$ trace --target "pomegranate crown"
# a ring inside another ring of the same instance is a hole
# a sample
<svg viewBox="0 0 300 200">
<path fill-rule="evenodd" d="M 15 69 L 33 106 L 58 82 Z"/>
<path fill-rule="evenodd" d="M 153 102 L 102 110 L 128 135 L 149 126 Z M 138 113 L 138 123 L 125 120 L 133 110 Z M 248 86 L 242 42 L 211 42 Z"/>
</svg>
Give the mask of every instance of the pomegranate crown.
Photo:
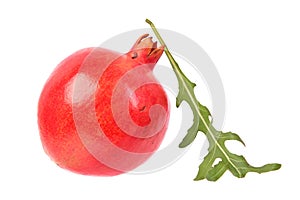
<svg viewBox="0 0 300 200">
<path fill-rule="evenodd" d="M 133 59 L 136 59 L 143 63 L 155 63 L 158 61 L 162 54 L 164 50 L 164 46 L 157 47 L 157 41 L 153 42 L 152 39 L 152 37 L 147 37 L 150 35 L 148 34 L 144 34 L 140 36 L 133 46 L 130 51 L 132 60 Z"/>
</svg>

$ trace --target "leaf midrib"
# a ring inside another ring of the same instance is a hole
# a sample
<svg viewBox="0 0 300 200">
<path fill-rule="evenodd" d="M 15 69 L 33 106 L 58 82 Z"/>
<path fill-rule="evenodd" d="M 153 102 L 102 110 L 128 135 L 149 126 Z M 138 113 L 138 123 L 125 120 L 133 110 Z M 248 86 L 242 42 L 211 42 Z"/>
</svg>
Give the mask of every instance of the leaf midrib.
<svg viewBox="0 0 300 200">
<path fill-rule="evenodd" d="M 236 167 L 224 150 L 220 145 L 209 127 L 206 123 L 198 108 L 197 109 L 197 104 L 192 96 L 192 95 L 188 89 L 188 87 L 183 79 L 183 76 L 181 76 L 181 71 L 178 65 L 173 57 L 169 51 L 169 50 L 164 41 L 154 26 L 154 25 L 150 20 L 146 19 L 146 21 L 152 28 L 160 43 L 165 47 L 164 50 L 167 56 L 168 57 L 172 67 L 174 70 L 177 76 L 183 84 L 184 87 L 187 92 L 198 115 L 202 121 L 204 125 L 207 129 L 210 136 L 213 140 L 228 162 L 233 166 L 238 173 L 241 178 L 241 173 L 238 168 L 239 167 Z"/>
<path fill-rule="evenodd" d="M 208 131 L 208 132 L 210 136 L 211 137 L 218 148 L 222 153 L 226 159 L 235 169 L 238 173 L 240 177 L 241 175 L 241 173 L 238 168 L 234 163 L 232 163 L 231 159 L 227 154 L 225 151 L 218 142 L 217 139 L 212 132 L 211 129 L 206 123 L 202 115 L 201 114 L 199 109 L 197 109 L 197 102 L 195 102 L 194 98 L 190 98 L 194 107 L 194 108 L 196 111 L 202 122 Z M 192 95 L 188 89 L 188 86 L 186 85 L 184 79 L 183 81 L 183 76 L 178 76 L 184 88 L 189 96 L 190 97 L 192 97 Z M 177 69 L 177 64 L 175 61 L 175 67 L 174 68 L 177 74 L 181 72 Z M 173 60 L 173 57 L 168 57 Z M 167 55 L 169 55 L 168 53 Z"/>
</svg>

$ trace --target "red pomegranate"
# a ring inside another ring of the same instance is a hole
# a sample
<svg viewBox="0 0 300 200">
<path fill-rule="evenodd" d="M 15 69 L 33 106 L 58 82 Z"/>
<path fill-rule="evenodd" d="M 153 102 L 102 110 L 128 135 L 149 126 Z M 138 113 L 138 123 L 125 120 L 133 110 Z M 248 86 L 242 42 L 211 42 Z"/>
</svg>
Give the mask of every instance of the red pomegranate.
<svg viewBox="0 0 300 200">
<path fill-rule="evenodd" d="M 41 93 L 38 105 L 38 122 L 41 140 L 45 151 L 50 157 L 55 162 L 61 167 L 80 174 L 108 176 L 117 175 L 134 169 L 147 160 L 158 148 L 161 143 L 167 128 L 169 117 L 169 109 L 167 96 L 163 88 L 154 77 L 152 71 L 163 52 L 164 47 L 157 47 L 157 43 L 152 42 L 152 38 L 145 34 L 140 37 L 127 54 L 121 54 L 104 48 L 89 48 L 83 49 L 69 56 L 58 65 L 47 81 Z"/>
</svg>

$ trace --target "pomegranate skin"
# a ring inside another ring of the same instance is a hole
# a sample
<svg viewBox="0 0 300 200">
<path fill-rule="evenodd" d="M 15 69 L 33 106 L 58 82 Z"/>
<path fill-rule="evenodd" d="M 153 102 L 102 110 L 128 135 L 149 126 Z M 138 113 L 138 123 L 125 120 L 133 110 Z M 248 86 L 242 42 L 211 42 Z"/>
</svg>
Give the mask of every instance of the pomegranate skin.
<svg viewBox="0 0 300 200">
<path fill-rule="evenodd" d="M 161 143 L 167 128 L 169 116 L 169 109 L 167 96 L 163 89 L 156 81 L 151 71 L 162 54 L 163 48 L 156 48 L 156 44 L 150 42 L 144 34 L 127 54 L 123 54 L 100 48 L 88 48 L 80 50 L 69 56 L 58 65 L 47 81 L 41 93 L 38 105 L 38 121 L 40 136 L 44 150 L 55 163 L 61 167 L 76 173 L 87 175 L 112 176 L 127 172 L 137 167 L 149 158 L 157 149 Z M 148 72 L 145 77 L 139 77 L 149 82 L 136 88 L 128 86 L 128 97 L 123 93 L 114 94 L 123 77 L 129 72 L 134 72 L 135 69 L 140 70 L 139 75 L 144 76 L 140 73 Z M 129 133 L 122 129 L 116 119 L 116 115 L 126 109 L 137 130 L 134 134 Z M 151 109 L 152 105 L 158 105 L 165 110 L 165 113 L 158 112 L 156 117 L 164 122 L 160 124 L 160 130 L 153 134 L 149 128 L 139 134 L 138 131 L 154 122 L 151 116 Z M 97 66 L 99 62 L 109 64 L 101 74 L 97 73 Z M 98 54 L 107 61 L 99 59 L 94 61 L 93 56 Z M 111 145 L 107 145 L 101 139 L 105 135 Z M 89 79 L 94 83 L 95 87 L 89 86 Z M 123 99 L 120 104 L 113 99 Z M 96 124 L 91 122 L 91 118 L 95 118 Z M 82 88 L 78 88 L 78 81 Z M 122 154 L 117 153 L 122 150 Z M 160 115 L 164 115 L 161 119 Z"/>
</svg>

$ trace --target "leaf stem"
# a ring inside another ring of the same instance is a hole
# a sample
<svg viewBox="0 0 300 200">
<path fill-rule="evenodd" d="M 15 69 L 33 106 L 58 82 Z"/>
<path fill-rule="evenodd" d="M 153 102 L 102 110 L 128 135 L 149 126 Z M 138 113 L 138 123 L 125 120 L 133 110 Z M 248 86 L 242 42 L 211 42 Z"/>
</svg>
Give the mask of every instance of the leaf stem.
<svg viewBox="0 0 300 200">
<path fill-rule="evenodd" d="M 156 28 L 154 24 L 148 19 L 144 20 L 149 24 L 155 34 L 157 38 L 161 44 L 161 45 L 165 47 L 164 50 L 164 51 L 166 54 L 171 64 L 172 68 L 176 70 L 177 71 L 176 73 L 177 75 L 177 72 L 181 72 L 181 70 L 178 65 L 174 58 L 173 57 L 164 41 L 159 33 Z"/>
</svg>

